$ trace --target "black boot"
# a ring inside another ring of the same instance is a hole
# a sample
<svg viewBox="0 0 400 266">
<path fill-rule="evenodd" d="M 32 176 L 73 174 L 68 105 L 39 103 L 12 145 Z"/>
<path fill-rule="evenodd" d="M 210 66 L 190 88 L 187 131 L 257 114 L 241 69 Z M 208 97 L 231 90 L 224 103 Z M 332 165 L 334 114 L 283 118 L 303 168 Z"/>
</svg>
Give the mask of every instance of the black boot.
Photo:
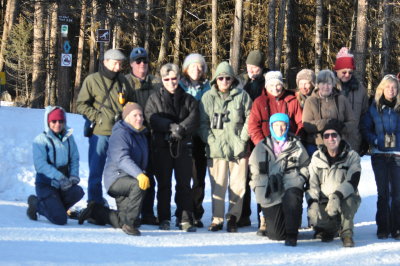
<svg viewBox="0 0 400 266">
<path fill-rule="evenodd" d="M 290 234 L 286 236 L 285 242 L 285 246 L 297 246 L 297 235 L 293 234 L 294 235 Z"/>
<path fill-rule="evenodd" d="M 237 220 L 236 216 L 234 216 L 232 215 L 228 221 L 227 224 L 227 232 L 231 232 L 232 233 L 234 232 L 238 232 L 238 227 L 236 221 Z"/>
<path fill-rule="evenodd" d="M 90 217 L 91 219 L 92 212 L 96 202 L 92 201 L 90 202 L 89 202 L 86 208 L 82 210 L 79 214 L 78 220 L 78 224 L 82 225 L 84 222 L 84 221 L 89 219 Z"/>
<path fill-rule="evenodd" d="M 28 197 L 27 204 L 28 202 L 27 216 L 32 220 L 37 220 L 37 208 L 38 200 L 36 196 L 35 195 L 31 195 Z"/>
<path fill-rule="evenodd" d="M 136 228 L 132 226 L 130 226 L 126 224 L 125 223 L 122 227 L 123 232 L 124 232 L 129 235 L 136 236 L 140 236 L 141 234 L 141 232 Z"/>
</svg>

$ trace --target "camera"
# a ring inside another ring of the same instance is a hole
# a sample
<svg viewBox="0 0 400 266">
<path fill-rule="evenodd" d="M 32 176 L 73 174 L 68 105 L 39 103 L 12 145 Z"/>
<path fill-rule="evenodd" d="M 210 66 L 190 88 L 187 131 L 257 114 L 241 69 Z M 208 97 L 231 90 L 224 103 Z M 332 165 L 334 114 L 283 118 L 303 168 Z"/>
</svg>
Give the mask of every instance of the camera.
<svg viewBox="0 0 400 266">
<path fill-rule="evenodd" d="M 229 120 L 228 117 L 229 111 L 224 111 L 224 113 L 214 113 L 213 117 L 211 121 L 211 128 L 214 129 L 223 129 L 223 124 L 230 121 Z"/>
<path fill-rule="evenodd" d="M 396 137 L 394 133 L 390 134 L 388 134 L 386 133 L 384 137 L 384 144 L 385 148 L 395 148 L 396 146 Z"/>
</svg>

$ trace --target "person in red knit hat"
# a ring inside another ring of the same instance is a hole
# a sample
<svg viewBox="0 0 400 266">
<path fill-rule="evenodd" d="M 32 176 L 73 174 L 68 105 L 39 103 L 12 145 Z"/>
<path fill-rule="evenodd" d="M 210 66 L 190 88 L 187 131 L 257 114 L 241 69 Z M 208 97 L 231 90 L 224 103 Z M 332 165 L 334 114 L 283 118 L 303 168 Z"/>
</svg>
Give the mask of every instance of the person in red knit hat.
<svg viewBox="0 0 400 266">
<path fill-rule="evenodd" d="M 356 69 L 353 54 L 349 53 L 348 48 L 343 46 L 338 53 L 336 57 L 336 61 L 334 67 L 336 73 L 337 79 L 337 87 L 342 95 L 343 95 L 349 100 L 356 119 L 356 134 L 355 138 L 357 141 L 353 143 L 353 149 L 362 155 L 367 151 L 368 145 L 363 141 L 359 130 L 359 126 L 361 117 L 368 109 L 368 97 L 367 92 L 364 86 L 357 79 L 354 75 L 354 70 Z M 366 145 L 362 144 L 365 143 Z"/>
</svg>

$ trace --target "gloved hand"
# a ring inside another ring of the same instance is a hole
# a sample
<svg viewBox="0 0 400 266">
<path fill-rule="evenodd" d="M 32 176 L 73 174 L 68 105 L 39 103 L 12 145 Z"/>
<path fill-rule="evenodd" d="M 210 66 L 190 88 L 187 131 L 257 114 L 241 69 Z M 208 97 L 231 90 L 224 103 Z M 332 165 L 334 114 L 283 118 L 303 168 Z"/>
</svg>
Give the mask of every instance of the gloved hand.
<svg viewBox="0 0 400 266">
<path fill-rule="evenodd" d="M 72 185 L 75 185 L 79 183 L 80 182 L 80 178 L 76 176 L 70 176 L 69 179 L 71 181 Z"/>
<path fill-rule="evenodd" d="M 52 179 L 51 182 L 51 186 L 57 189 L 61 188 L 60 187 L 60 184 L 58 180 L 56 179 Z"/>
<path fill-rule="evenodd" d="M 60 188 L 63 191 L 69 190 L 67 189 L 71 188 L 72 184 L 72 183 L 69 178 L 68 178 L 64 176 L 59 180 Z"/>
<path fill-rule="evenodd" d="M 148 177 L 143 173 L 142 173 L 137 176 L 137 177 L 139 188 L 143 190 L 147 190 L 150 186 L 150 181 Z"/>
<path fill-rule="evenodd" d="M 181 126 L 175 123 L 171 123 L 170 126 L 171 137 L 176 140 L 181 140 L 183 137 L 184 132 L 184 128 Z"/>
<path fill-rule="evenodd" d="M 312 226 L 316 226 L 317 224 L 318 219 L 322 219 L 320 211 L 318 202 L 312 202 L 308 209 L 308 213 L 309 225 Z"/>
<path fill-rule="evenodd" d="M 333 194 L 329 195 L 329 200 L 327 205 L 325 209 L 329 216 L 331 216 L 331 217 L 336 215 L 340 212 L 341 212 L 340 204 L 340 200 L 337 194 L 335 193 L 331 193 Z"/>
</svg>

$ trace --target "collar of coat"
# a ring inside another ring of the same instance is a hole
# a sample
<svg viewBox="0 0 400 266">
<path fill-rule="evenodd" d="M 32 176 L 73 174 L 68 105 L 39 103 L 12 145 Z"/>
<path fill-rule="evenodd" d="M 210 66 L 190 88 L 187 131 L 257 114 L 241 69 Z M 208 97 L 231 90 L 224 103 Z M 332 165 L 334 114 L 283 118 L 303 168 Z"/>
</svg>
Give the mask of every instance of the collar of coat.
<svg viewBox="0 0 400 266">
<path fill-rule="evenodd" d="M 327 149 L 325 145 L 321 145 L 318 147 L 318 151 L 314 153 L 313 158 L 319 160 L 318 164 L 317 164 L 319 168 L 328 168 L 330 167 L 328 157 L 328 153 Z M 341 139 L 341 143 L 339 145 L 339 153 L 336 158 L 338 158 L 334 161 L 333 165 L 336 165 L 344 162 L 346 159 L 350 150 L 351 150 L 349 145 L 346 141 L 342 140 Z"/>
<path fill-rule="evenodd" d="M 242 93 L 243 91 L 243 89 L 238 86 L 235 86 L 229 90 L 229 95 L 226 99 L 226 100 L 231 99 L 235 96 Z M 219 93 L 218 95 L 218 90 L 216 86 L 217 85 L 213 85 L 211 91 L 210 89 L 210 94 L 214 96 L 215 97 L 220 97 Z"/>
<path fill-rule="evenodd" d="M 299 148 L 297 144 L 297 140 L 299 140 L 296 136 L 292 135 L 289 131 L 288 135 L 287 140 L 286 139 L 287 144 L 286 148 L 276 157 L 276 156 L 273 150 L 273 142 L 272 137 L 271 135 L 266 138 L 265 137 L 265 142 L 263 142 L 263 144 L 268 153 L 271 158 L 276 158 L 276 162 L 285 158 L 289 155 L 291 155 L 296 152 Z"/>
</svg>

